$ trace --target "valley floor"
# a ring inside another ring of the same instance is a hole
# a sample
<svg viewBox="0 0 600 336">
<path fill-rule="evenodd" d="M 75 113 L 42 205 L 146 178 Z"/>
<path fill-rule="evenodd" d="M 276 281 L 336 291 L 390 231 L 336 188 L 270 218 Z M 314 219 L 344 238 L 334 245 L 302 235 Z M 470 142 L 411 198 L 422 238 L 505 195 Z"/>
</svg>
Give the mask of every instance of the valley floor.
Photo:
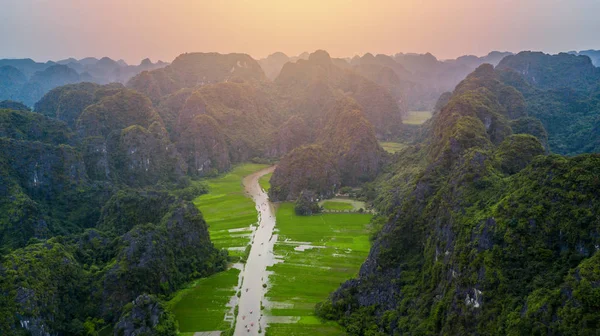
<svg viewBox="0 0 600 336">
<path fill-rule="evenodd" d="M 322 301 L 344 281 L 356 275 L 370 248 L 367 226 L 372 215 L 356 213 L 328 213 L 305 217 L 295 215 L 293 203 L 281 203 L 277 209 L 267 200 L 265 191 L 269 187 L 267 177 L 270 172 L 265 165 L 245 164 L 236 167 L 228 174 L 208 180 L 210 193 L 197 198 L 194 202 L 202 212 L 208 224 L 212 240 L 218 248 L 227 248 L 232 256 L 247 259 L 246 264 L 237 263 L 229 270 L 195 282 L 179 292 L 170 302 L 182 335 L 192 335 L 212 331 L 226 331 L 235 325 L 235 335 L 343 335 L 342 329 L 334 322 L 323 322 L 314 316 L 315 304 Z"/>
<path fill-rule="evenodd" d="M 367 227 L 372 215 L 355 213 L 328 213 L 311 216 L 295 216 L 293 203 L 282 203 L 277 212 L 277 230 L 278 238 L 274 250 L 277 262 L 270 268 L 269 285 L 264 305 L 268 323 L 267 336 L 286 335 L 344 335 L 342 329 L 334 323 L 321 321 L 313 315 L 316 303 L 323 301 L 343 282 L 357 275 L 360 266 L 367 257 L 370 247 Z"/>
</svg>

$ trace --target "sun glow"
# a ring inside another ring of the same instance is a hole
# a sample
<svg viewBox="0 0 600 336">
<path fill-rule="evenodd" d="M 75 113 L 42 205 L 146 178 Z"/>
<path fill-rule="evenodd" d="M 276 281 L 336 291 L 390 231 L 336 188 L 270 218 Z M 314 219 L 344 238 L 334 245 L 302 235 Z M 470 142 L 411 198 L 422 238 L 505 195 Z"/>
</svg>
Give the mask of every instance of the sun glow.
<svg viewBox="0 0 600 336">
<path fill-rule="evenodd" d="M 591 0 L 575 0 L 568 2 L 557 0 L 504 0 L 500 1 L 464 0 L 288 0 L 233 0 L 213 1 L 175 0 L 167 2 L 159 0 L 90 0 L 86 1 L 68 0 L 47 1 L 35 0 L 24 0 L 4 5 L 0 18 L 0 38 L 4 43 L 2 57 L 44 55 L 48 58 L 96 56 L 110 56 L 136 62 L 145 57 L 170 61 L 181 52 L 192 51 L 243 52 L 259 58 L 279 50 L 292 55 L 321 48 L 326 49 L 334 56 L 351 56 L 356 53 L 431 52 L 442 59 L 467 54 L 484 54 L 492 50 L 508 50 L 537 49 L 553 51 L 591 47 L 591 40 L 600 43 L 599 37 L 589 35 L 600 29 L 600 21 L 588 13 L 600 12 L 600 2 Z M 10 31 L 20 31 L 19 36 L 14 36 Z M 568 37 L 557 41 L 556 36 Z"/>
</svg>

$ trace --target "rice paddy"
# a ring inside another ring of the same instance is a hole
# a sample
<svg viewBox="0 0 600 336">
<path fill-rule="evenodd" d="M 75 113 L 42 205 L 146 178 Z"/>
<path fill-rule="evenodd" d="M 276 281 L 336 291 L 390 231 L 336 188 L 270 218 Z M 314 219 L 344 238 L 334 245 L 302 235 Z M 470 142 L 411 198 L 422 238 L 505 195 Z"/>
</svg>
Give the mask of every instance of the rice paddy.
<svg viewBox="0 0 600 336">
<path fill-rule="evenodd" d="M 404 124 L 418 125 L 422 124 L 426 121 L 431 118 L 433 112 L 429 111 L 409 111 L 403 121 Z"/>
<path fill-rule="evenodd" d="M 320 320 L 314 314 L 314 305 L 324 300 L 346 280 L 355 277 L 370 248 L 367 226 L 372 215 L 346 212 L 336 212 L 304 217 L 295 215 L 293 203 L 283 203 L 278 207 L 276 229 L 278 237 L 274 250 L 278 262 L 268 268 L 269 274 L 263 313 L 269 324 L 268 329 L 261 331 L 271 336 L 316 335 L 343 335 L 344 331 L 334 322 Z M 212 240 L 217 247 L 229 249 L 231 255 L 242 256 L 250 241 L 252 226 L 258 221 L 254 203 L 245 193 L 242 180 L 246 176 L 267 166 L 256 164 L 245 164 L 236 167 L 228 174 L 208 180 L 209 192 L 193 201 L 202 212 L 208 224 Z M 206 278 L 197 280 L 178 292 L 169 303 L 179 324 L 181 335 L 185 336 L 204 331 L 228 330 L 232 324 L 224 318 L 231 311 L 230 300 L 235 297 L 240 271 L 233 268 Z M 349 210 L 356 207 L 350 199 L 338 198 L 326 201 L 328 208 Z M 259 183 L 263 189 L 267 190 L 269 177 L 263 177 Z"/>
<path fill-rule="evenodd" d="M 321 201 L 318 205 L 322 206 L 325 211 L 359 211 L 359 209 L 365 209 L 365 203 L 354 199 L 342 197 L 337 197 L 335 198 Z"/>
<path fill-rule="evenodd" d="M 235 287 L 238 283 L 239 269 L 232 268 L 227 271 L 218 273 L 206 278 L 197 280 L 178 292 L 169 304 L 179 324 L 179 329 L 181 333 L 204 331 L 226 330 L 231 327 L 231 323 L 224 320 L 225 315 L 231 309 L 227 305 L 235 294 L 236 290 Z"/>
<path fill-rule="evenodd" d="M 355 208 L 350 203 L 334 201 L 325 201 L 322 205 L 324 209 L 329 210 L 352 210 Z"/>
<path fill-rule="evenodd" d="M 277 221 L 278 239 L 273 252 L 280 261 L 268 269 L 272 273 L 269 277 L 269 285 L 265 302 L 265 314 L 270 322 L 266 334 L 270 336 L 286 335 L 344 335 L 343 330 L 334 323 L 321 321 L 313 315 L 316 303 L 323 301 L 346 280 L 356 276 L 369 251 L 370 246 L 367 227 L 372 215 L 355 213 L 327 213 L 314 216 L 295 216 L 293 203 L 282 203 L 276 214 Z"/>
<path fill-rule="evenodd" d="M 268 166 L 257 164 L 243 164 L 235 167 L 227 174 L 206 180 L 210 192 L 195 199 L 194 203 L 201 211 L 208 225 L 211 238 L 216 247 L 228 249 L 231 256 L 240 257 L 244 255 L 244 251 L 250 242 L 252 231 L 252 225 L 257 222 L 257 213 L 254 202 L 245 192 L 242 182 L 244 177 Z M 226 314 L 233 309 L 227 305 L 235 295 L 240 271 L 234 267 L 226 271 L 194 281 L 185 288 L 177 292 L 169 304 L 179 324 L 180 335 L 192 335 L 196 332 L 226 330 L 231 327 L 231 322 L 225 320 Z"/>
<path fill-rule="evenodd" d="M 407 145 L 405 144 L 393 142 L 380 142 L 380 146 L 381 145 L 383 149 L 392 154 L 397 152 L 407 147 Z"/>
<path fill-rule="evenodd" d="M 209 231 L 212 241 L 216 247 L 228 249 L 231 256 L 243 257 L 245 247 L 249 244 L 252 231 L 252 225 L 257 222 L 257 213 L 253 200 L 246 195 L 242 182 L 243 177 L 269 166 L 258 164 L 243 164 L 235 167 L 227 174 L 207 180 L 210 192 L 195 199 L 194 203 L 200 210 L 209 226 Z"/>
</svg>

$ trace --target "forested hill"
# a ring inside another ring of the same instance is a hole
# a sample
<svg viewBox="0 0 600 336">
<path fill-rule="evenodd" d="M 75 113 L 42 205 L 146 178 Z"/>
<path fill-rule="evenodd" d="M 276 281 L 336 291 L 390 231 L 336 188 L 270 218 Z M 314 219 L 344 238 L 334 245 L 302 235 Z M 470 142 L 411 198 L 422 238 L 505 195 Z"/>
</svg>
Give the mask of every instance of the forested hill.
<svg viewBox="0 0 600 336">
<path fill-rule="evenodd" d="M 516 55 L 507 57 L 498 65 L 502 81 L 517 88 L 524 96 L 526 101 L 528 114 L 541 120 L 549 135 L 549 148 L 552 152 L 568 155 L 583 153 L 600 152 L 600 68 L 595 67 L 587 56 L 578 56 L 562 53 L 557 55 L 529 52 L 523 52 Z"/>
<path fill-rule="evenodd" d="M 316 310 L 321 317 L 339 321 L 351 335 L 405 334 L 587 334 L 599 328 L 598 302 L 600 227 L 600 155 L 600 129 L 600 74 L 586 56 L 524 52 L 504 58 L 497 67 L 481 64 L 450 92 L 439 96 L 432 119 L 410 130 L 403 122 L 407 109 L 404 77 L 432 57 L 366 55 L 348 62 L 320 50 L 283 63 L 279 72 L 266 75 L 259 63 L 246 54 L 191 53 L 179 55 L 171 65 L 141 72 L 125 84 L 80 82 L 82 74 L 70 68 L 72 60 L 46 65 L 11 62 L 0 68 L 0 88 L 19 98 L 20 87 L 29 86 L 34 109 L 13 100 L 0 100 L 0 335 L 96 335 L 100 329 L 113 328 L 116 335 L 174 335 L 178 332 L 169 307 L 163 303 L 187 282 L 223 270 L 232 259 L 212 245 L 204 218 L 191 200 L 208 191 L 201 178 L 216 176 L 243 162 L 279 163 L 271 179 L 271 201 L 305 200 L 312 207 L 313 198 L 326 198 L 353 187 L 374 207 L 373 247 L 357 279 L 348 281 Z M 108 59 L 76 61 L 86 69 L 126 66 Z M 379 141 L 400 140 L 404 149 L 392 155 L 384 151 Z M 483 60 L 468 57 L 455 60 L 462 65 Z M 275 55 L 271 61 L 280 64 L 286 55 Z M 500 53 L 487 55 L 490 61 L 499 61 Z M 28 73 L 17 68 L 29 64 Z"/>
<path fill-rule="evenodd" d="M 352 186 L 375 179 L 387 157 L 379 145 L 375 128 L 370 120 L 377 121 L 380 130 L 392 125 L 401 125 L 402 112 L 385 88 L 349 70 L 336 67 L 325 52 L 317 52 L 303 66 L 327 80 L 327 88 L 310 110 L 291 99 L 285 89 L 290 82 L 314 83 L 301 71 L 290 71 L 283 82 L 268 82 L 257 62 L 245 54 L 182 54 L 168 67 L 141 73 L 126 84 L 73 83 L 52 88 L 35 103 L 33 111 L 21 103 L 9 100 L 0 102 L 0 335 L 96 335 L 100 329 L 114 329 L 115 335 L 175 335 L 177 331 L 172 314 L 163 301 L 189 281 L 224 270 L 229 259 L 226 251 L 219 251 L 212 245 L 204 218 L 191 200 L 208 190 L 199 178 L 227 172 L 233 164 L 250 161 L 271 162 L 308 145 L 327 148 L 334 169 L 340 171 L 340 181 L 333 187 Z M 293 85 L 295 94 L 304 94 L 308 100 L 314 92 Z M 97 60 L 106 67 L 115 65 L 108 60 Z M 66 65 L 58 64 L 58 68 L 73 72 Z"/>
<path fill-rule="evenodd" d="M 373 224 L 381 225 L 368 258 L 361 268 L 358 278 L 345 283 L 325 302 L 318 306 L 317 313 L 322 317 L 339 321 L 351 335 L 432 334 L 476 334 L 495 335 L 554 334 L 573 335 L 594 334 L 600 325 L 597 300 L 600 269 L 600 219 L 600 153 L 566 157 L 547 153 L 544 147 L 545 133 L 539 122 L 529 115 L 532 102 L 508 83 L 525 83 L 523 76 L 500 65 L 496 71 L 489 65 L 482 65 L 457 86 L 449 100 L 425 127 L 426 143 L 409 147 L 395 154 L 394 161 L 376 181 L 364 188 L 381 214 Z"/>
</svg>

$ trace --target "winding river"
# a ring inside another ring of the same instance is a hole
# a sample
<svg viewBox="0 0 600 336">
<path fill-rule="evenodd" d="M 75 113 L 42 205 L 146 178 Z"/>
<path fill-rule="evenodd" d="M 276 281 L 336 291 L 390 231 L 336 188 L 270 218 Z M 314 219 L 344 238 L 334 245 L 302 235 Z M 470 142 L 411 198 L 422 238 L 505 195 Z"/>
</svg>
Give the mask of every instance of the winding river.
<svg viewBox="0 0 600 336">
<path fill-rule="evenodd" d="M 275 165 L 254 173 L 244 178 L 243 183 L 246 191 L 254 201 L 258 212 L 258 224 L 253 234 L 250 253 L 241 274 L 241 295 L 238 302 L 239 311 L 236 320 L 235 335 L 259 335 L 259 329 L 264 335 L 266 326 L 266 320 L 261 314 L 261 302 L 267 289 L 262 286 L 267 283 L 267 267 L 273 264 L 274 260 L 273 249 L 277 236 L 273 234 L 275 225 L 275 207 L 268 199 L 267 194 L 263 191 L 258 182 L 260 177 L 274 171 Z"/>
</svg>

